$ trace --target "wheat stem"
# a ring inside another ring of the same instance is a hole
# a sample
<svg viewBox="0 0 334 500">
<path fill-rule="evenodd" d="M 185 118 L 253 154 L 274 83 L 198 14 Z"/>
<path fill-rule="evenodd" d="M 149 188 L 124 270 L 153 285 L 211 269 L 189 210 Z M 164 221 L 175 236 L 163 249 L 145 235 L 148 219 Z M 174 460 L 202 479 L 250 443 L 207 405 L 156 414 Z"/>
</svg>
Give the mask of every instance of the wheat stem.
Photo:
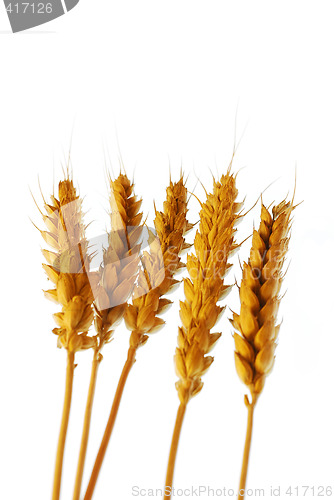
<svg viewBox="0 0 334 500">
<path fill-rule="evenodd" d="M 83 428 L 81 442 L 79 457 L 78 461 L 76 477 L 73 496 L 73 500 L 79 500 L 80 496 L 84 467 L 87 449 L 90 427 L 92 410 L 95 391 L 97 376 L 98 369 L 101 359 L 102 359 L 97 350 L 95 350 L 93 359 L 92 364 L 90 381 L 86 405 Z"/>
<path fill-rule="evenodd" d="M 175 424 L 172 440 L 170 451 L 165 485 L 164 496 L 164 500 L 169 499 L 171 495 L 173 479 L 176 457 L 180 435 L 185 413 L 187 405 L 180 403 L 177 414 Z"/>
<path fill-rule="evenodd" d="M 62 417 L 58 443 L 54 476 L 54 482 L 53 487 L 52 500 L 59 500 L 60 495 L 60 491 L 62 471 L 64 451 L 69 418 L 72 396 L 74 365 L 74 352 L 68 351 L 67 354 L 67 359 L 66 380 L 64 401 Z"/>
<path fill-rule="evenodd" d="M 117 415 L 120 403 L 127 378 L 132 367 L 135 362 L 136 349 L 130 346 L 128 351 L 128 355 L 121 374 L 116 391 L 109 417 L 102 440 L 100 446 L 91 475 L 84 499 L 85 500 L 89 500 L 93 497 L 94 490 L 102 464 L 108 445 L 112 432 Z"/>
<path fill-rule="evenodd" d="M 247 428 L 244 449 L 243 460 L 240 478 L 239 488 L 238 495 L 238 500 L 242 500 L 245 496 L 245 492 L 247 476 L 248 467 L 250 450 L 251 444 L 253 425 L 253 418 L 254 410 L 256 402 L 252 400 L 252 403 L 248 403 L 247 406 L 248 411 Z"/>
<path fill-rule="evenodd" d="M 228 259 L 231 253 L 238 248 L 235 242 L 235 225 L 240 218 L 239 212 L 242 204 L 235 202 L 238 193 L 235 183 L 235 176 L 231 175 L 229 167 L 227 174 L 222 176 L 219 182 L 214 180 L 213 193 L 207 195 L 206 203 L 201 203 L 200 219 L 199 228 L 196 233 L 194 243 L 195 254 L 188 254 L 187 263 L 188 277 L 184 279 L 184 288 L 185 300 L 180 302 L 180 316 L 182 325 L 179 329 L 176 352 L 174 359 L 177 376 L 179 377 L 176 387 L 181 405 L 177 417 L 172 442 L 166 479 L 165 500 L 172 497 L 172 483 L 177 447 L 186 405 L 191 398 L 200 392 L 203 386 L 202 376 L 206 373 L 214 359 L 209 353 L 219 338 L 221 333 L 210 333 L 224 309 L 217 304 L 224 296 L 229 287 L 224 284 L 224 277 L 229 268 Z"/>
<path fill-rule="evenodd" d="M 252 398 L 251 404 L 246 395 L 245 400 L 248 411 L 248 422 L 239 490 L 239 500 L 245 497 L 245 489 L 252 431 L 254 407 L 259 396 L 262 392 L 267 378 L 273 367 L 275 360 L 275 353 L 280 326 L 276 324 L 279 305 L 281 300 L 280 291 L 284 275 L 282 271 L 290 237 L 291 221 L 291 214 L 294 208 L 293 203 L 285 200 L 272 208 L 272 216 L 263 204 L 261 208 L 261 219 L 258 231 L 253 230 L 252 245 L 248 262 L 243 263 L 243 274 L 239 290 L 240 302 L 240 314 L 233 313 L 232 324 L 239 333 L 234 333 L 235 349 L 235 361 L 237 372 L 242 382 L 249 388 Z"/>
</svg>

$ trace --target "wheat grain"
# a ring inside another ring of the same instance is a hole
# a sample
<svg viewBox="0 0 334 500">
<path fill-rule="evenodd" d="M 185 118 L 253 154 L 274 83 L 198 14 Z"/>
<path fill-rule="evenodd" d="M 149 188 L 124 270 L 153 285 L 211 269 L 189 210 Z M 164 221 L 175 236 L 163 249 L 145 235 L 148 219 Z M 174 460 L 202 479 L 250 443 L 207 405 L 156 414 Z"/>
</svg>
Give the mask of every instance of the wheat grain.
<svg viewBox="0 0 334 500">
<path fill-rule="evenodd" d="M 171 303 L 168 299 L 161 297 L 179 282 L 173 278 L 176 271 L 183 267 L 178 254 L 189 247 L 184 238 L 185 233 L 193 227 L 187 220 L 187 190 L 185 186 L 183 176 L 176 184 L 171 182 L 166 191 L 167 195 L 163 211 L 155 211 L 155 226 L 157 234 L 157 239 L 150 231 L 150 252 L 144 252 L 142 258 L 143 268 L 139 270 L 138 282 L 135 287 L 132 297 L 132 302 L 126 309 L 124 317 L 127 326 L 131 333 L 128 354 L 118 385 L 104 434 L 95 462 L 84 500 L 90 500 L 92 496 L 112 432 L 126 381 L 134 362 L 137 349 L 146 343 L 149 334 L 155 332 L 163 326 L 164 322 L 159 316 Z"/>
<path fill-rule="evenodd" d="M 240 288 L 240 314 L 233 313 L 232 324 L 239 333 L 234 333 L 235 349 L 235 361 L 237 373 L 242 381 L 249 389 L 251 396 L 251 403 L 245 395 L 245 403 L 248 409 L 248 422 L 244 455 L 239 491 L 239 499 L 243 498 L 245 489 L 252 430 L 254 408 L 264 386 L 267 377 L 274 365 L 276 342 L 280 327 L 276 324 L 279 305 L 281 299 L 279 295 L 283 277 L 282 270 L 290 237 L 292 202 L 284 201 L 272 208 L 272 216 L 262 203 L 260 225 L 258 230 L 253 231 L 252 245 L 248 262 L 243 264 L 243 273 Z"/>
<path fill-rule="evenodd" d="M 195 254 L 188 255 L 187 268 L 189 276 L 184 281 L 185 301 L 180 301 L 180 315 L 183 327 L 179 328 L 178 341 L 175 357 L 176 372 L 179 378 L 176 387 L 180 402 L 173 435 L 166 478 L 165 493 L 165 499 L 169 498 L 172 486 L 176 455 L 181 428 L 187 404 L 192 397 L 199 393 L 203 386 L 202 377 L 213 361 L 213 357 L 207 355 L 219 338 L 222 333 L 210 333 L 224 309 L 217 304 L 228 292 L 230 288 L 224 284 L 224 276 L 231 265 L 227 262 L 228 258 L 237 247 L 235 240 L 235 224 L 242 215 L 238 215 L 243 203 L 236 203 L 237 192 L 235 176 L 231 175 L 229 167 L 227 174 L 222 176 L 219 182 L 214 180 L 213 193 L 208 195 L 206 202 L 201 204 L 200 219 L 200 224 L 196 234 L 194 244 Z"/>
</svg>

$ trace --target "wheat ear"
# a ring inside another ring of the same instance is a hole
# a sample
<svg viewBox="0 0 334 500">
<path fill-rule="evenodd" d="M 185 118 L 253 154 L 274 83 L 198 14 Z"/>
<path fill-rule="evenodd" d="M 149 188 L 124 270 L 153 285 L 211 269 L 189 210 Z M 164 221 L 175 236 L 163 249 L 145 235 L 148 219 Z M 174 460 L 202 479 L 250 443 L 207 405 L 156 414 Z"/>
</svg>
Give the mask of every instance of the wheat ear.
<svg viewBox="0 0 334 500">
<path fill-rule="evenodd" d="M 132 302 L 126 309 L 124 316 L 127 327 L 131 331 L 130 344 L 127 357 L 117 388 L 109 417 L 87 489 L 84 500 L 91 500 L 97 480 L 112 432 L 126 381 L 134 363 L 137 349 L 146 343 L 149 334 L 157 331 L 163 326 L 164 322 L 159 316 L 172 302 L 163 297 L 178 281 L 173 278 L 176 271 L 184 266 L 180 260 L 179 252 L 189 247 L 184 238 L 185 233 L 193 227 L 187 220 L 187 190 L 185 186 L 183 176 L 176 184 L 171 182 L 167 189 L 167 196 L 162 213 L 156 210 L 154 222 L 158 239 L 150 232 L 150 253 L 144 252 L 142 259 L 143 267 L 139 272 L 138 282 L 132 296 Z"/>
<path fill-rule="evenodd" d="M 89 389 L 87 398 L 83 429 L 75 483 L 73 496 L 73 500 L 79 500 L 88 442 L 91 418 L 97 375 L 98 367 L 102 359 L 101 351 L 104 345 L 110 342 L 115 328 L 122 319 L 127 300 L 134 287 L 139 261 L 138 253 L 140 246 L 138 242 L 141 236 L 142 230 L 141 222 L 143 214 L 139 212 L 141 202 L 134 194 L 134 186 L 125 174 L 121 174 L 113 181 L 109 176 L 110 193 L 109 197 L 110 207 L 111 231 L 108 236 L 108 246 L 103 255 L 103 263 L 99 271 L 99 282 L 94 291 L 95 299 L 95 325 L 97 342 L 94 351 Z"/>
<path fill-rule="evenodd" d="M 85 228 L 82 221 L 82 201 L 77 195 L 72 179 L 68 177 L 60 183 L 58 188 L 59 200 L 52 195 L 50 204 L 45 202 L 44 207 L 46 213 L 42 216 L 48 231 L 40 231 L 47 244 L 55 251 L 43 250 L 43 254 L 48 263 L 43 265 L 48 277 L 54 283 L 55 288 L 45 291 L 46 297 L 62 305 L 62 311 L 53 315 L 58 325 L 53 331 L 58 337 L 58 347 L 64 347 L 67 351 L 67 369 L 64 404 L 56 458 L 52 499 L 58 500 L 60 495 L 61 480 L 63 459 L 71 402 L 73 382 L 74 364 L 75 353 L 80 350 L 95 347 L 96 340 L 86 334 L 93 320 L 93 296 L 90 281 L 94 279 L 94 275 L 89 275 L 90 258 L 85 237 Z"/>
<path fill-rule="evenodd" d="M 241 306 L 239 315 L 233 314 L 232 324 L 239 333 L 234 333 L 236 370 L 241 380 L 249 389 L 251 396 L 251 403 L 245 394 L 245 403 L 248 410 L 248 421 L 242 468 L 239 489 L 239 500 L 244 499 L 251 441 L 254 409 L 259 396 L 263 389 L 266 378 L 272 368 L 274 363 L 276 344 L 280 326 L 276 324 L 278 310 L 281 298 L 279 294 L 283 277 L 282 270 L 288 246 L 290 235 L 292 203 L 284 201 L 272 208 L 272 216 L 263 204 L 261 210 L 261 221 L 258 231 L 254 230 L 250 255 L 248 263 L 244 263 L 240 292 L 240 298 Z"/>
<path fill-rule="evenodd" d="M 238 193 L 235 183 L 235 178 L 228 169 L 227 175 L 223 175 L 219 181 L 214 180 L 213 193 L 208 195 L 205 203 L 201 204 L 200 223 L 195 238 L 194 244 L 195 254 L 188 255 L 187 266 L 189 277 L 184 280 L 185 301 L 180 302 L 180 315 L 183 327 L 179 328 L 178 341 L 175 357 L 175 366 L 179 380 L 176 385 L 180 403 L 176 419 L 170 452 L 165 485 L 165 499 L 170 498 L 171 494 L 177 449 L 182 425 L 188 401 L 194 396 L 199 393 L 203 386 L 202 377 L 213 361 L 213 357 L 207 355 L 222 333 L 210 333 L 223 309 L 216 303 L 225 296 L 230 288 L 224 285 L 224 276 L 231 265 L 227 263 L 228 258 L 237 247 L 234 239 L 236 222 L 242 216 L 238 215 L 242 205 L 235 201 Z"/>
</svg>

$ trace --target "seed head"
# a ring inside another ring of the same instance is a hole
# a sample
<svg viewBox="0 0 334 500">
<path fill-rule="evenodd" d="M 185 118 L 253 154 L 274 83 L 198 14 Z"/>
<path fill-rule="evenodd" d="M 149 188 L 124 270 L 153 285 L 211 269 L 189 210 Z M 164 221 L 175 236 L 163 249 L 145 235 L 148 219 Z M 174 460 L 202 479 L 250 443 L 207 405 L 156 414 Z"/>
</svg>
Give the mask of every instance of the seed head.
<svg viewBox="0 0 334 500">
<path fill-rule="evenodd" d="M 155 223 L 156 235 L 149 231 L 149 242 L 150 252 L 143 252 L 142 259 L 142 267 L 139 271 L 138 281 L 132 296 L 132 303 L 127 307 L 124 318 L 127 326 L 131 330 L 130 344 L 133 348 L 137 348 L 145 343 L 148 338 L 147 333 L 157 332 L 164 324 L 164 320 L 158 317 L 172 302 L 163 297 L 179 282 L 174 278 L 175 273 L 184 266 L 180 259 L 180 253 L 190 246 L 185 242 L 184 235 L 194 226 L 187 221 L 187 190 L 185 186 L 183 176 L 176 184 L 171 182 L 166 191 L 167 196 L 162 211 L 155 211 Z"/>
<path fill-rule="evenodd" d="M 240 289 L 240 299 L 241 305 L 239 315 L 234 313 L 231 321 L 238 333 L 234 333 L 235 347 L 235 361 L 237 373 L 242 381 L 250 390 L 254 403 L 263 389 L 267 375 L 273 368 L 275 356 L 276 342 L 280 327 L 276 323 L 278 310 L 281 298 L 279 294 L 283 277 L 282 269 L 284 263 L 290 237 L 292 203 L 284 201 L 272 208 L 272 215 L 263 204 L 261 208 L 261 222 L 258 230 L 253 231 L 252 245 L 248 262 L 243 264 L 243 274 Z"/>
<path fill-rule="evenodd" d="M 98 337 L 99 349 L 106 343 L 111 341 L 115 326 L 120 322 L 123 316 L 126 303 L 133 289 L 138 270 L 140 246 L 139 242 L 143 227 L 141 223 L 143 214 L 139 211 L 142 201 L 137 199 L 134 193 L 134 186 L 125 174 L 120 174 L 116 180 L 110 180 L 110 211 L 111 231 L 108 236 L 108 248 L 104 251 L 103 262 L 99 274 L 99 284 L 96 291 L 96 312 L 95 325 Z"/>
<path fill-rule="evenodd" d="M 176 386 L 181 403 L 186 404 L 190 398 L 199 393 L 203 385 L 201 377 L 208 369 L 213 361 L 213 357 L 207 355 L 221 335 L 220 333 L 210 333 L 224 309 L 217 304 L 226 294 L 230 287 L 224 285 L 224 276 L 230 266 L 227 262 L 228 258 L 237 247 L 234 240 L 235 232 L 235 223 L 240 217 L 238 213 L 243 205 L 235 201 L 238 193 L 235 183 L 235 177 L 228 172 L 218 181 L 214 180 L 213 193 L 208 195 L 206 202 L 201 205 L 199 229 L 196 234 L 194 244 L 195 254 L 188 255 L 187 264 L 188 276 L 184 281 L 185 300 L 180 302 L 180 315 L 183 326 L 179 328 L 178 341 L 175 357 L 176 374 L 180 377 Z"/>
<path fill-rule="evenodd" d="M 56 286 L 45 292 L 46 297 L 62 305 L 62 311 L 53 315 L 58 327 L 52 331 L 58 336 L 58 347 L 63 347 L 72 352 L 93 347 L 96 341 L 87 335 L 94 316 L 92 307 L 93 297 L 91 286 L 96 280 L 96 274 L 88 272 L 91 258 L 88 252 L 82 213 L 82 201 L 77 194 L 72 180 L 68 177 L 59 183 L 58 190 L 58 199 L 51 195 L 51 202 L 44 204 L 45 213 L 43 218 L 47 231 L 40 231 L 47 244 L 52 247 L 54 251 L 46 250 L 42 251 L 47 263 L 43 265 L 49 280 Z"/>
</svg>

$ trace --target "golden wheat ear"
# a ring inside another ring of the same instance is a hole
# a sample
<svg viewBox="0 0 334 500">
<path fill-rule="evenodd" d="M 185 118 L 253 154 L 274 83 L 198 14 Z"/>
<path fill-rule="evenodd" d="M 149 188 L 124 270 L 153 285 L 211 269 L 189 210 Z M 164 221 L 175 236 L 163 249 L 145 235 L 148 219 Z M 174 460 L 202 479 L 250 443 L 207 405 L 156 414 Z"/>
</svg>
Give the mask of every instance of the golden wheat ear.
<svg viewBox="0 0 334 500">
<path fill-rule="evenodd" d="M 252 245 L 248 262 L 243 265 L 242 279 L 239 290 L 241 307 L 239 314 L 233 313 L 232 324 L 238 332 L 234 334 L 235 346 L 235 362 L 237 372 L 241 380 L 248 387 L 251 397 L 251 403 L 245 395 L 245 401 L 248 411 L 248 422 L 242 469 L 239 488 L 239 500 L 244 498 L 250 449 L 253 420 L 253 414 L 256 403 L 263 390 L 266 379 L 273 367 L 275 358 L 276 342 L 280 327 L 277 323 L 277 314 L 281 299 L 280 292 L 283 276 L 282 271 L 290 239 L 291 221 L 291 214 L 294 208 L 293 203 L 285 200 L 272 208 L 272 214 L 262 203 L 259 229 L 253 231 Z"/>
<path fill-rule="evenodd" d="M 148 339 L 148 334 L 158 331 L 165 323 L 159 316 L 172 301 L 162 297 L 170 292 L 178 282 L 174 277 L 177 272 L 184 267 L 179 254 L 191 246 L 185 242 L 185 234 L 194 226 L 187 221 L 188 201 L 187 192 L 182 175 L 180 179 L 177 183 L 170 183 L 166 190 L 166 199 L 163 206 L 163 211 L 155 211 L 154 223 L 156 234 L 150 233 L 150 251 L 143 254 L 142 259 L 142 267 L 139 272 L 139 278 L 132 297 L 132 302 L 126 310 L 124 318 L 127 326 L 131 332 L 130 345 L 134 350 L 143 345 Z"/>
<path fill-rule="evenodd" d="M 58 347 L 67 349 L 67 366 L 64 404 L 56 458 L 52 499 L 58 500 L 60 495 L 63 458 L 71 405 L 74 367 L 74 358 L 77 351 L 95 347 L 96 343 L 95 338 L 88 336 L 88 331 L 93 320 L 93 296 L 90 284 L 94 277 L 90 275 L 89 268 L 91 257 L 88 252 L 88 248 L 83 220 L 82 201 L 78 195 L 72 180 L 68 175 L 58 184 L 58 197 L 52 195 L 49 204 L 44 199 L 44 211 L 41 212 L 46 229 L 41 231 L 44 240 L 53 250 L 43 249 L 43 255 L 46 260 L 43 267 L 49 279 L 53 283 L 53 287 L 45 292 L 46 297 L 61 305 L 61 311 L 53 315 L 58 327 L 53 329 L 58 338 Z"/>
<path fill-rule="evenodd" d="M 166 191 L 167 196 L 163 206 L 163 211 L 155 211 L 155 223 L 156 235 L 149 231 L 149 251 L 144 252 L 141 258 L 142 266 L 139 271 L 138 279 L 132 294 L 132 303 L 125 308 L 124 318 L 126 325 L 131 332 L 128 354 L 118 385 L 107 424 L 86 492 L 84 500 L 91 500 L 97 480 L 112 432 L 126 381 L 135 360 L 137 349 L 145 344 L 148 339 L 149 334 L 155 332 L 163 326 L 165 322 L 160 316 L 172 302 L 162 296 L 170 291 L 177 282 L 174 278 L 174 274 L 183 267 L 179 256 L 181 251 L 187 249 L 189 245 L 185 242 L 184 234 L 193 227 L 187 220 L 187 209 L 188 197 L 182 174 L 180 180 L 176 183 L 171 182 Z"/>
<path fill-rule="evenodd" d="M 139 212 L 142 200 L 138 200 L 134 193 L 134 186 L 125 174 L 120 174 L 115 180 L 109 179 L 110 231 L 108 237 L 108 245 L 103 254 L 103 262 L 97 275 L 98 281 L 93 291 L 95 299 L 94 305 L 96 313 L 95 318 L 96 342 L 92 364 L 91 375 L 86 405 L 81 443 L 79 455 L 73 496 L 73 500 L 79 500 L 89 436 L 91 417 L 97 377 L 98 368 L 102 358 L 101 349 L 111 341 L 116 327 L 122 319 L 128 298 L 132 291 L 137 276 L 139 260 L 138 254 L 140 246 L 139 242 L 143 227 L 141 223 L 143 213 Z"/>
<path fill-rule="evenodd" d="M 95 302 L 96 312 L 95 326 L 100 350 L 103 346 L 111 340 L 113 333 L 113 329 L 122 319 L 127 301 L 133 290 L 138 271 L 139 261 L 140 240 L 143 230 L 142 219 L 143 213 L 139 212 L 142 200 L 137 198 L 134 192 L 134 186 L 125 174 L 120 174 L 113 182 L 110 178 L 110 214 L 111 230 L 108 236 L 108 246 L 103 255 L 103 263 L 101 267 L 99 284 L 96 290 L 96 298 Z"/>
<path fill-rule="evenodd" d="M 187 264 L 188 277 L 184 281 L 184 288 L 185 300 L 180 302 L 180 316 L 182 325 L 179 329 L 178 342 L 175 357 L 175 366 L 177 375 L 179 379 L 176 386 L 180 403 L 176 419 L 168 463 L 165 490 L 165 499 L 169 498 L 172 487 L 176 455 L 181 429 L 186 408 L 190 399 L 201 391 L 203 386 L 202 377 L 213 362 L 213 356 L 207 356 L 222 333 L 210 333 L 224 309 L 217 304 L 223 298 L 230 287 L 224 285 L 224 276 L 231 265 L 227 263 L 229 257 L 237 247 L 235 240 L 235 225 L 241 216 L 239 212 L 243 204 L 236 202 L 238 192 L 236 186 L 235 177 L 228 168 L 227 174 L 222 176 L 219 181 L 214 180 L 213 192 L 207 195 L 206 202 L 201 204 L 199 228 L 196 233 L 194 244 L 195 253 L 188 255 Z"/>
<path fill-rule="evenodd" d="M 54 287 L 44 292 L 47 297 L 61 305 L 61 312 L 55 314 L 54 318 L 58 326 L 52 330 L 58 337 L 58 347 L 62 347 L 72 353 L 95 346 L 95 339 L 86 335 L 93 320 L 94 315 L 92 306 L 93 300 L 91 284 L 96 278 L 95 274 L 89 271 L 91 256 L 88 251 L 88 246 L 85 234 L 85 226 L 83 222 L 82 200 L 78 195 L 71 179 L 66 177 L 58 186 L 58 199 L 51 195 L 51 202 L 44 204 L 43 220 L 46 227 L 41 233 L 45 241 L 53 250 L 43 249 L 42 253 L 47 263 L 42 264 L 47 275 Z"/>
</svg>

